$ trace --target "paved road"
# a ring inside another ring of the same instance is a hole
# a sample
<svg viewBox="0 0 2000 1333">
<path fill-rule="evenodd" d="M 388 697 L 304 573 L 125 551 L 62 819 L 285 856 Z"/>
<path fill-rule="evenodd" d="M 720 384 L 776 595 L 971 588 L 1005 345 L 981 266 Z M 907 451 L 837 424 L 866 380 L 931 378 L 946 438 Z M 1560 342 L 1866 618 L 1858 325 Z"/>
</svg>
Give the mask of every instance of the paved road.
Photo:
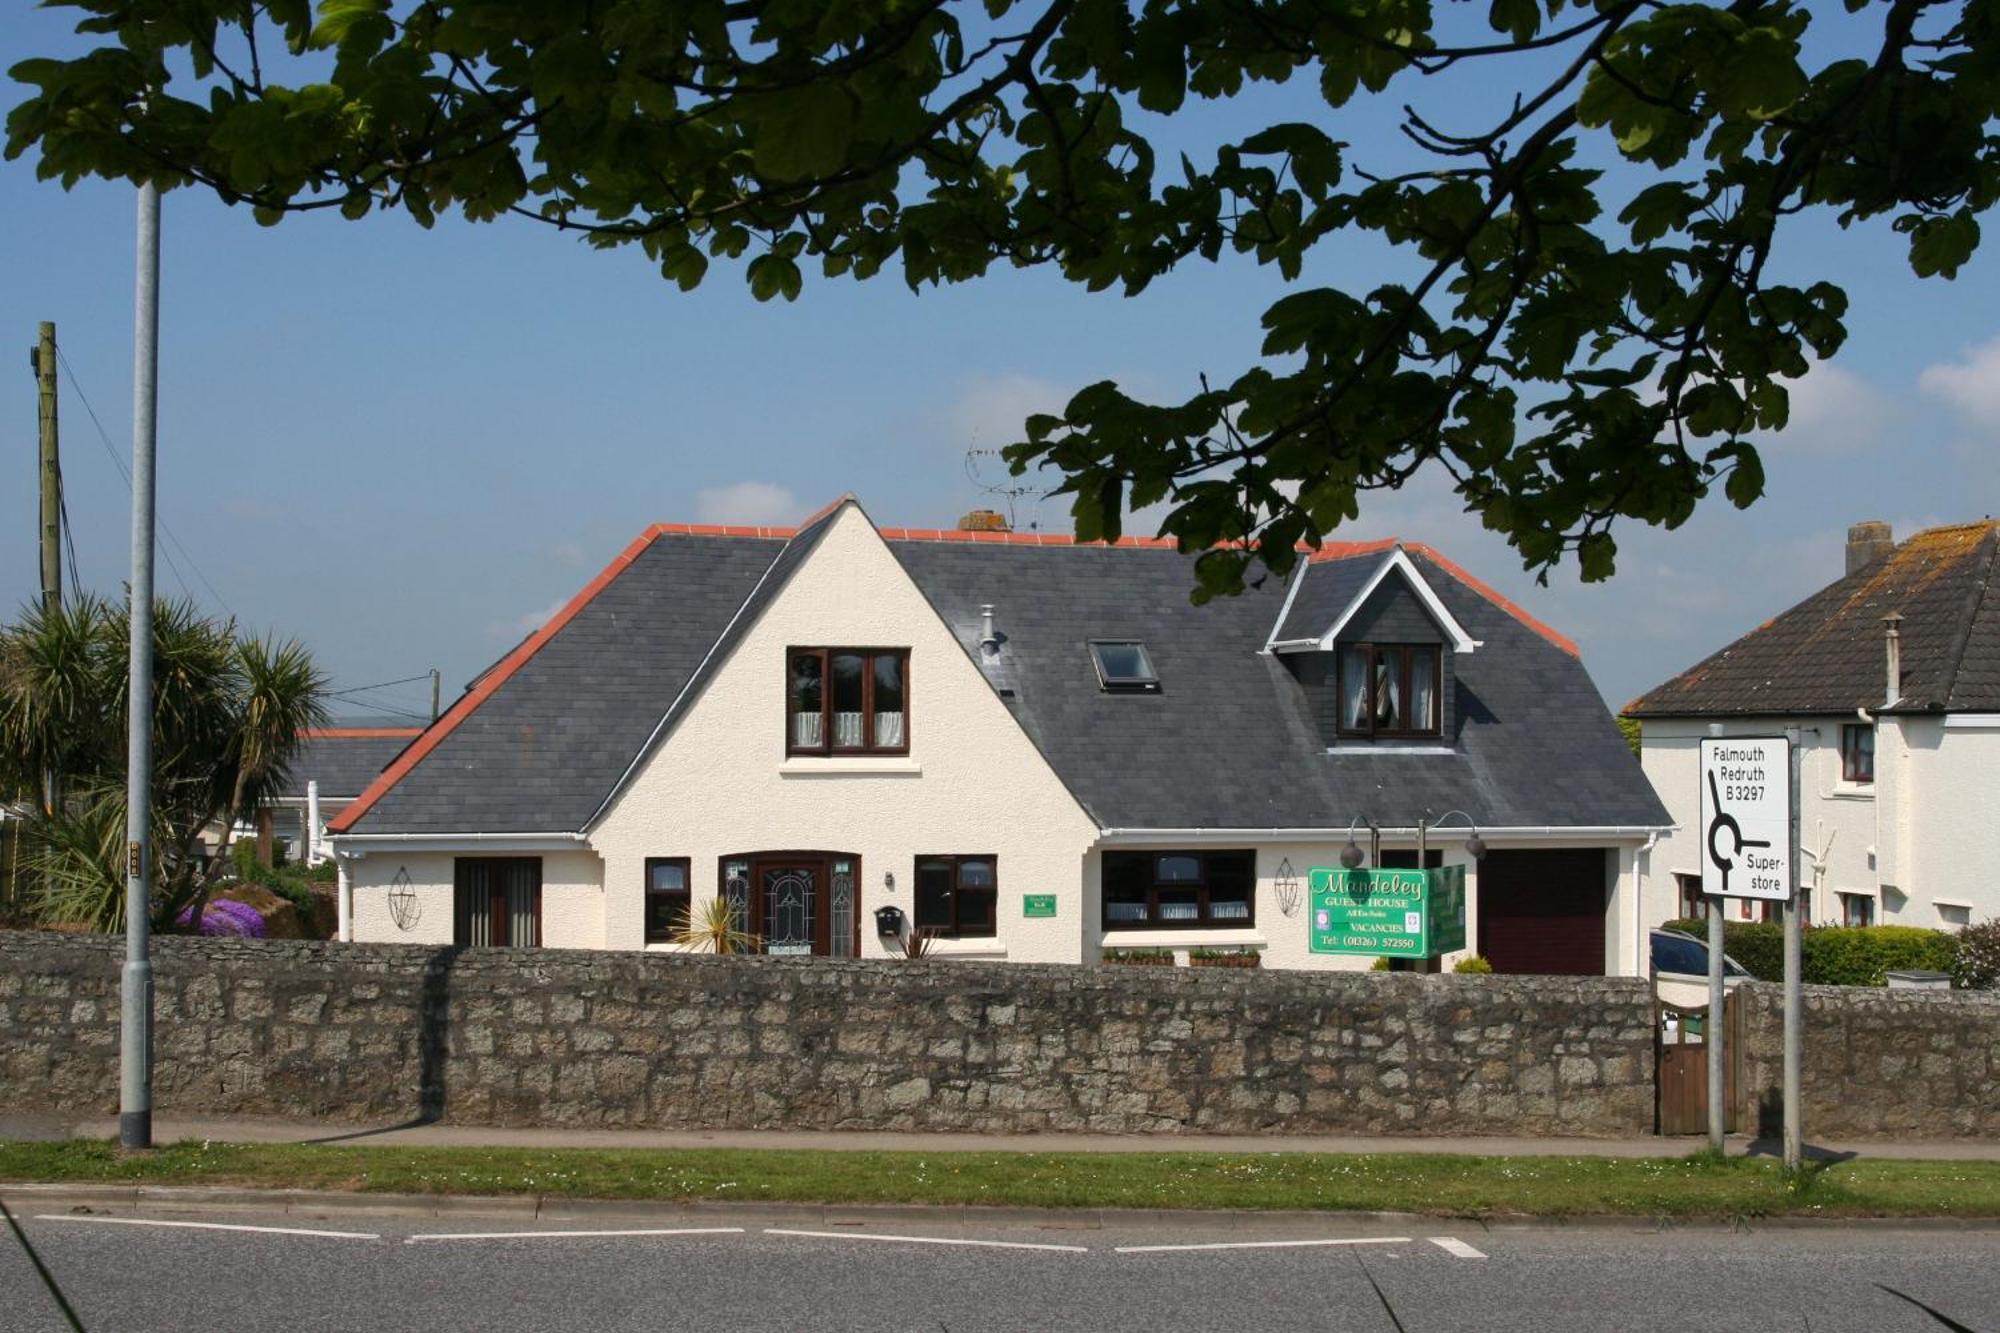
<svg viewBox="0 0 2000 1333">
<path fill-rule="evenodd" d="M 1300 1330 L 1429 1333 L 1433 1331 L 1786 1330 L 1935 1333 L 1948 1327 L 1884 1288 L 1896 1288 L 1979 1333 L 2000 1333 L 2000 1232 L 1866 1228 L 1787 1230 L 1496 1229 L 1442 1222 L 1396 1228 L 1331 1219 L 1211 1220 L 1166 1218 L 1110 1230 L 982 1223 L 957 1215 L 854 1226 L 776 1220 L 770 1212 L 722 1210 L 525 1225 L 486 1218 L 303 1217 L 296 1213 L 56 1214 L 29 1209 L 23 1225 L 90 1330 L 508 1330 L 798 1330 Z M 66 1327 L 12 1236 L 0 1236 L 0 1330 L 55 1333 Z M 580 1234 L 659 1229 L 680 1234 Z"/>
</svg>

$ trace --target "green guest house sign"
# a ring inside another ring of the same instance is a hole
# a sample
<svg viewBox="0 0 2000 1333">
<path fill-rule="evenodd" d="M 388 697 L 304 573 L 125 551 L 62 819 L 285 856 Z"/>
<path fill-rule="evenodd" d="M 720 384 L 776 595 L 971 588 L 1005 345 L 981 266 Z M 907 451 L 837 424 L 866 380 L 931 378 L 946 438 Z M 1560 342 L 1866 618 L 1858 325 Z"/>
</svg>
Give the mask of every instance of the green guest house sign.
<svg viewBox="0 0 2000 1333">
<path fill-rule="evenodd" d="M 1313 868 L 1310 872 L 1309 948 L 1311 953 L 1372 955 L 1428 959 L 1465 947 L 1465 867 L 1450 866 L 1431 870 Z"/>
</svg>

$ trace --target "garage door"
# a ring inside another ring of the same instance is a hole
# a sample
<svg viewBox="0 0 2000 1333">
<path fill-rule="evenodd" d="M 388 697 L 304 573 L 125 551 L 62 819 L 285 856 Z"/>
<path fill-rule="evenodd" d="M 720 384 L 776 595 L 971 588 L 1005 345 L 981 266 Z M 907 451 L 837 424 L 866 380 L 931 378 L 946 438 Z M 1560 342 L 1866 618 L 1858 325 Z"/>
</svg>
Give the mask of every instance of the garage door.
<svg viewBox="0 0 2000 1333">
<path fill-rule="evenodd" d="M 1493 850 L 1480 862 L 1477 873 L 1479 953 L 1500 973 L 1599 975 L 1604 972 L 1608 849 L 1598 848 L 1540 850 Z"/>
</svg>

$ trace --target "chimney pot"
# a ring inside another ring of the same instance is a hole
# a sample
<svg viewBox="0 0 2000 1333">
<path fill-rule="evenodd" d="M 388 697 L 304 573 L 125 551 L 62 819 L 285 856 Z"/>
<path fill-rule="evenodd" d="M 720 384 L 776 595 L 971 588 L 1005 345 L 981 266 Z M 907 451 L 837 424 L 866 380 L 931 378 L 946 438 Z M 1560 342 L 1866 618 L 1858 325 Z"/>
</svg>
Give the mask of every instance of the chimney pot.
<svg viewBox="0 0 2000 1333">
<path fill-rule="evenodd" d="M 1878 519 L 1854 523 L 1847 531 L 1845 572 L 1850 574 L 1893 552 L 1895 545 L 1891 525 Z"/>
<path fill-rule="evenodd" d="M 980 644 L 982 651 L 989 655 L 996 654 L 1000 645 L 994 622 L 994 604 L 981 604 L 981 633 Z"/>
<path fill-rule="evenodd" d="M 1901 697 L 1900 624 L 1902 620 L 1900 613 L 1892 612 L 1883 618 L 1885 630 L 1885 690 L 1883 708 L 1893 708 Z"/>
</svg>

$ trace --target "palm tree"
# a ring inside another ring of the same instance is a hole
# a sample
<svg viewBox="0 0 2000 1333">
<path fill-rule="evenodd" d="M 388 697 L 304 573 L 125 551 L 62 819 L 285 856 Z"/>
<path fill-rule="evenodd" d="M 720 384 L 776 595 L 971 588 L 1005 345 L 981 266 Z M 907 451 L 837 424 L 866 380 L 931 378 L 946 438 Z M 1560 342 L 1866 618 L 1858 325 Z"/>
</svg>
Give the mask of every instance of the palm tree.
<svg viewBox="0 0 2000 1333">
<path fill-rule="evenodd" d="M 154 925 L 169 930 L 183 916 L 196 923 L 226 864 L 233 827 L 281 790 L 305 730 L 324 723 L 323 677 L 301 644 L 238 636 L 234 622 L 204 619 L 189 602 L 159 602 L 154 619 L 153 773 Z M 0 628 L 0 791 L 35 792 L 39 816 L 29 823 L 26 868 L 41 884 L 38 900 L 42 919 L 114 931 L 124 922 L 124 864 L 127 611 L 98 598 L 84 597 L 67 606 L 27 609 L 16 626 Z M 201 833 L 218 824 L 224 833 L 214 858 L 200 856 Z"/>
</svg>

